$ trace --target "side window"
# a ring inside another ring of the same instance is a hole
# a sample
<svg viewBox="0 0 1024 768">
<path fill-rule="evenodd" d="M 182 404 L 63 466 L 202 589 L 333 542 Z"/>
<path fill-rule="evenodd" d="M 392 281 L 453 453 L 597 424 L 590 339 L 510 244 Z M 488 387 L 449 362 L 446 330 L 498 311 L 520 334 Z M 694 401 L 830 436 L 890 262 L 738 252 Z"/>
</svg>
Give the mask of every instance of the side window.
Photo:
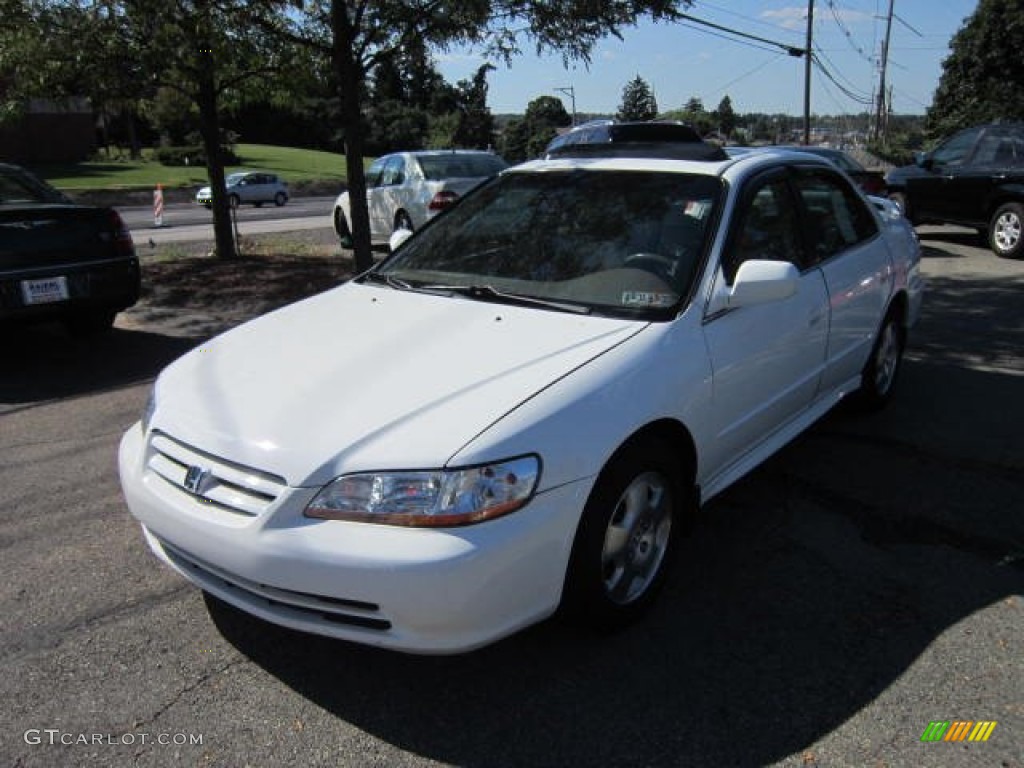
<svg viewBox="0 0 1024 768">
<path fill-rule="evenodd" d="M 1015 167 L 1024 163 L 1024 144 L 1020 137 L 1010 134 L 988 133 L 981 141 L 974 157 L 973 164 L 980 165 L 1002 167 Z"/>
<path fill-rule="evenodd" d="M 370 189 L 380 186 L 382 173 L 387 158 L 377 158 L 370 166 L 366 173 L 366 187 Z"/>
<path fill-rule="evenodd" d="M 931 159 L 934 166 L 958 166 L 962 164 L 968 159 L 971 150 L 980 135 L 981 129 L 977 128 L 964 131 L 952 137 L 938 147 L 931 155 Z"/>
<path fill-rule="evenodd" d="M 404 159 L 400 156 L 396 156 L 389 159 L 386 163 L 383 170 L 382 177 L 381 186 L 387 186 L 398 185 L 404 182 L 405 175 L 404 171 L 405 167 Z"/>
<path fill-rule="evenodd" d="M 746 196 L 737 213 L 729 252 L 723 262 L 726 282 L 731 285 L 738 269 L 743 262 L 756 259 L 788 261 L 800 268 L 804 268 L 796 206 L 786 181 L 782 176 L 762 182 L 756 182 L 751 194 Z"/>
<path fill-rule="evenodd" d="M 861 197 L 841 178 L 826 170 L 820 169 L 801 169 L 796 176 L 796 185 L 805 213 L 813 263 L 819 263 L 852 246 L 874 237 L 877 232 L 877 225 L 874 217 Z"/>
</svg>

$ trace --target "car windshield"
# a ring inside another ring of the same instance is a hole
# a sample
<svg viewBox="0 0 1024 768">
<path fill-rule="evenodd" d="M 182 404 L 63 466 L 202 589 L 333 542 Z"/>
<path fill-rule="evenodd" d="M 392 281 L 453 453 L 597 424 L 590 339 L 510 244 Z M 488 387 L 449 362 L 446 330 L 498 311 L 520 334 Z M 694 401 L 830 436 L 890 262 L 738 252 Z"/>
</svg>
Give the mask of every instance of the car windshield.
<svg viewBox="0 0 1024 768">
<path fill-rule="evenodd" d="M 232 173 L 226 177 L 225 182 L 227 186 L 236 185 L 242 181 L 249 174 L 245 173 Z"/>
<path fill-rule="evenodd" d="M 67 197 L 41 180 L 19 170 L 8 168 L 0 168 L 0 205 L 12 206 L 30 204 L 67 204 L 69 201 Z"/>
<path fill-rule="evenodd" d="M 507 165 L 500 157 L 489 154 L 455 154 L 423 155 L 417 157 L 425 179 L 434 181 L 452 178 L 473 178 L 493 176 L 505 169 Z"/>
<path fill-rule="evenodd" d="M 688 297 L 706 246 L 723 184 L 717 178 L 679 173 L 624 171 L 571 170 L 534 173 L 508 173 L 479 189 L 414 236 L 367 278 L 387 281 L 392 287 L 413 290 L 448 291 L 483 300 L 536 300 L 598 314 L 640 316 L 665 320 Z"/>
</svg>

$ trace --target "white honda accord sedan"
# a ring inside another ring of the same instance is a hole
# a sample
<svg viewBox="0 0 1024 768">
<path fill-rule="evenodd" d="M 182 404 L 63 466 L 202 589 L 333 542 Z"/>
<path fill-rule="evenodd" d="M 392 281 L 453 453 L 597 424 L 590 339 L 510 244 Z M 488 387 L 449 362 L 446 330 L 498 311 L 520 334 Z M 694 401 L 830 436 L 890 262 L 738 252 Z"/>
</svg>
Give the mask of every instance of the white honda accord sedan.
<svg viewBox="0 0 1024 768">
<path fill-rule="evenodd" d="M 155 555 L 207 592 L 260 618 L 296 629 L 409 652 L 455 653 L 483 646 L 557 612 L 591 624 L 618 625 L 638 617 L 659 592 L 682 534 L 699 507 L 777 451 L 847 395 L 877 407 L 891 396 L 908 332 L 921 304 L 920 250 L 912 229 L 892 206 L 871 204 L 842 172 L 818 157 L 779 151 L 728 159 L 708 145 L 622 145 L 588 147 L 509 169 L 407 239 L 381 264 L 339 287 L 249 322 L 207 342 L 167 367 L 157 380 L 143 418 L 122 439 L 118 464 L 126 500 Z"/>
</svg>

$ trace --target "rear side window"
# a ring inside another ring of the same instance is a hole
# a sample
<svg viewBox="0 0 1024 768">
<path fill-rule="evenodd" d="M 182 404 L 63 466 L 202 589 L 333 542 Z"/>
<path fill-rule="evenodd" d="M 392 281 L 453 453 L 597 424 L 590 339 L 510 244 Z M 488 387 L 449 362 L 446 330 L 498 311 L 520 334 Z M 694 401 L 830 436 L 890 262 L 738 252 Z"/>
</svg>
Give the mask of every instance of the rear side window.
<svg viewBox="0 0 1024 768">
<path fill-rule="evenodd" d="M 1015 167 L 1024 165 L 1024 141 L 1020 136 L 1012 134 L 1006 134 L 988 133 L 980 142 L 973 161 L 977 165 L 987 165 L 1003 167 Z"/>
<path fill-rule="evenodd" d="M 826 260 L 848 248 L 873 237 L 877 234 L 877 224 L 861 195 L 851 188 L 843 179 L 824 169 L 801 169 L 796 176 L 796 185 L 805 213 L 812 261 L 818 263 Z"/>
</svg>

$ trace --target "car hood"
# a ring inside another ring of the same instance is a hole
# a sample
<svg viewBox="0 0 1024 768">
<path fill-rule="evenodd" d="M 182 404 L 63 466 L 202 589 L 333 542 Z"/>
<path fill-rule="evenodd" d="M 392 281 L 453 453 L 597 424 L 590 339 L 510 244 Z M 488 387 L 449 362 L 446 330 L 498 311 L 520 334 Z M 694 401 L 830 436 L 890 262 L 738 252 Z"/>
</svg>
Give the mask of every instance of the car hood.
<svg viewBox="0 0 1024 768">
<path fill-rule="evenodd" d="M 643 329 L 647 322 L 576 315 L 395 290 L 384 287 L 351 283 L 252 321 L 206 343 L 167 368 L 158 380 L 153 427 L 203 452 L 283 477 L 289 485 L 320 485 L 345 472 L 393 468 L 436 468 L 524 400 Z"/>
</svg>

